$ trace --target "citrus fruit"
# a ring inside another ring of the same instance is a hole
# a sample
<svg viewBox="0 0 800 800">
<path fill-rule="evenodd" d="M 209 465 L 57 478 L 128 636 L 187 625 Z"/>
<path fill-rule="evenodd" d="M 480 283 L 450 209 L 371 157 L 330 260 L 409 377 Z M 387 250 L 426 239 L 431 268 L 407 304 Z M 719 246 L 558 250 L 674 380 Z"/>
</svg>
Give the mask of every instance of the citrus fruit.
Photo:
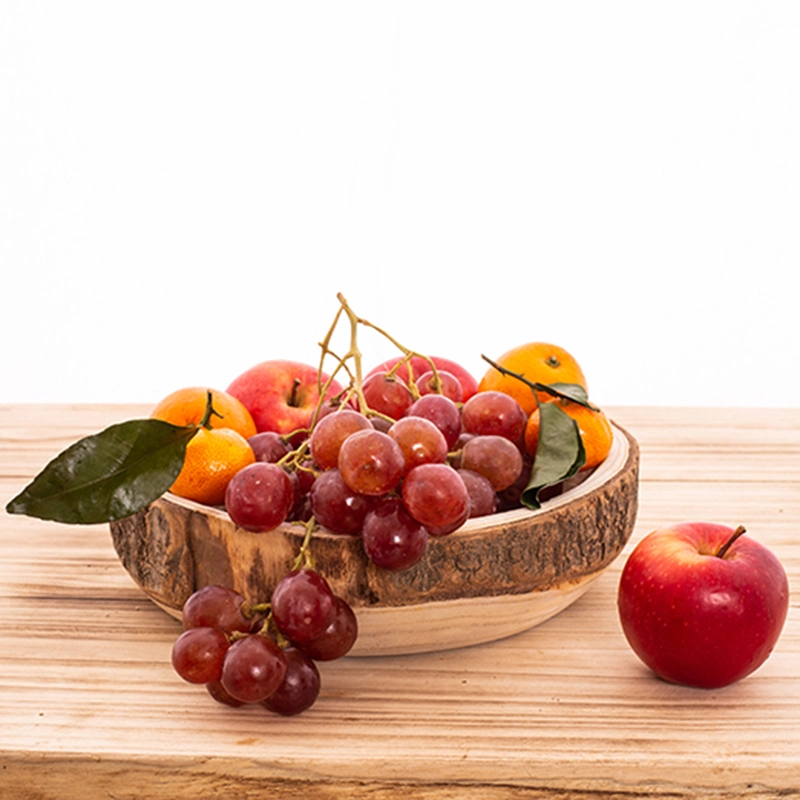
<svg viewBox="0 0 800 800">
<path fill-rule="evenodd" d="M 554 402 L 578 424 L 579 431 L 586 455 L 586 461 L 582 469 L 587 469 L 597 466 L 606 458 L 610 450 L 613 438 L 613 432 L 609 421 L 605 413 L 600 410 L 596 411 L 576 403 L 559 399 Z M 525 431 L 525 445 L 528 452 L 531 456 L 535 456 L 539 435 L 540 415 L 538 406 L 529 417 Z"/>
<path fill-rule="evenodd" d="M 212 391 L 212 404 L 214 412 L 208 420 L 208 425 L 213 429 L 230 428 L 246 439 L 256 434 L 256 427 L 249 411 L 238 399 L 225 392 L 198 387 L 187 387 L 173 392 L 158 403 L 151 413 L 151 417 L 164 420 L 173 424 L 184 426 L 201 424 L 204 418 L 207 406 L 207 392 Z"/>
<path fill-rule="evenodd" d="M 532 342 L 515 347 L 493 361 L 510 371 L 523 376 L 529 381 L 544 384 L 563 383 L 580 385 L 587 390 L 585 377 L 577 361 L 564 349 L 555 345 L 541 342 Z M 549 401 L 553 397 L 543 392 L 534 392 L 530 387 L 513 376 L 505 375 L 491 366 L 479 383 L 478 391 L 501 391 L 513 397 L 522 407 L 526 414 L 531 414 L 537 406 L 535 393 L 541 401 Z"/>
<path fill-rule="evenodd" d="M 238 432 L 229 428 L 208 429 L 201 427 L 187 445 L 184 463 L 180 473 L 170 489 L 173 494 L 207 505 L 220 505 L 224 503 L 225 493 L 229 482 L 238 471 L 255 462 L 255 456 L 247 440 Z"/>
</svg>

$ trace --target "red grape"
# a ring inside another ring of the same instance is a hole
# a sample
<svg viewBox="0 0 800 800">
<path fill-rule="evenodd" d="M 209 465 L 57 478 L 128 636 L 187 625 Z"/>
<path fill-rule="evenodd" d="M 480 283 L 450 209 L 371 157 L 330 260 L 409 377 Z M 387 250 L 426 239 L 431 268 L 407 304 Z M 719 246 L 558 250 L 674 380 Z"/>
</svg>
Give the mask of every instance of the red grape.
<svg viewBox="0 0 800 800">
<path fill-rule="evenodd" d="M 444 436 L 434 423 L 421 417 L 407 416 L 395 422 L 389 430 L 388 435 L 398 443 L 403 453 L 406 472 L 419 464 L 428 463 L 442 463 L 447 459 L 448 447 Z"/>
<path fill-rule="evenodd" d="M 480 474 L 487 478 L 496 492 L 506 489 L 514 484 L 521 474 L 523 466 L 523 459 L 520 451 L 513 443 L 504 437 L 496 435 L 479 435 L 466 442 L 462 450 L 460 464 L 461 468 L 471 470 Z"/>
<path fill-rule="evenodd" d="M 465 519 L 469 509 L 469 495 L 463 482 L 455 469 L 445 464 L 422 464 L 409 472 L 404 481 L 402 488 L 402 497 L 406 508 L 413 518 L 429 529 L 442 529 L 455 523 L 460 519 Z"/>
<path fill-rule="evenodd" d="M 386 497 L 377 502 L 374 507 L 365 517 L 362 533 L 363 546 L 367 557 L 377 566 L 388 570 L 399 571 L 407 569 L 417 563 L 425 553 L 428 539 L 428 533 L 423 525 L 412 517 L 405 508 L 400 498 Z"/>
<path fill-rule="evenodd" d="M 228 693 L 222 685 L 220 680 L 215 680 L 206 684 L 206 688 L 210 696 L 219 703 L 234 707 L 240 707 L 247 704 L 237 699 Z"/>
<path fill-rule="evenodd" d="M 307 493 L 303 492 L 297 470 L 293 470 L 287 473 L 292 485 L 293 493 L 293 498 L 292 507 L 287 517 L 287 521 L 307 521 L 311 515 Z"/>
<path fill-rule="evenodd" d="M 265 431 L 256 434 L 248 439 L 257 461 L 261 461 L 271 463 L 276 463 L 282 458 L 290 452 L 290 448 L 279 433 L 272 431 Z"/>
<path fill-rule="evenodd" d="M 530 481 L 532 471 L 533 459 L 530 455 L 523 454 L 523 465 L 520 475 L 514 483 L 508 488 L 497 493 L 497 511 L 503 511 L 521 507 L 521 495 L 527 487 Z M 557 494 L 560 489 L 561 484 L 557 484 L 559 488 L 553 487 L 547 487 L 539 493 L 539 500 L 543 502 L 548 492 L 553 495 Z"/>
<path fill-rule="evenodd" d="M 206 683 L 220 679 L 224 658 L 229 646 L 227 636 L 220 629 L 209 627 L 194 627 L 183 632 L 173 645 L 171 658 L 173 667 L 178 675 L 186 681 L 192 683 Z"/>
<path fill-rule="evenodd" d="M 417 387 L 421 396 L 432 394 L 441 394 L 457 403 L 462 403 L 464 398 L 462 385 L 456 376 L 449 372 L 442 370 L 436 370 L 441 384 L 440 391 L 437 389 L 434 372 L 430 370 L 421 375 L 416 381 Z"/>
<path fill-rule="evenodd" d="M 456 404 L 450 398 L 436 394 L 430 394 L 422 397 L 413 403 L 407 412 L 406 416 L 422 417 L 432 422 L 443 434 L 447 443 L 448 449 L 452 450 L 456 444 L 462 432 L 461 412 Z"/>
<path fill-rule="evenodd" d="M 337 412 L 329 414 L 318 422 L 312 431 L 309 441 L 310 452 L 313 459 L 323 471 L 337 466 L 339 451 L 344 440 L 351 434 L 372 427 L 369 419 L 359 412 L 349 409 L 344 409 Z"/>
<path fill-rule="evenodd" d="M 245 614 L 245 598 L 239 593 L 227 587 L 216 585 L 211 585 L 202 588 L 191 595 L 185 603 L 182 612 L 182 622 L 185 630 L 198 627 L 214 627 L 228 634 L 235 631 L 248 632 L 253 628 L 254 620 Z"/>
<path fill-rule="evenodd" d="M 482 475 L 467 469 L 460 469 L 458 472 L 468 490 L 470 498 L 470 507 L 469 518 L 484 516 L 495 513 L 498 502 L 497 494 L 488 479 Z"/>
<path fill-rule="evenodd" d="M 499 435 L 513 442 L 519 441 L 524 432 L 527 421 L 527 416 L 517 401 L 509 395 L 496 391 L 477 392 L 462 406 L 462 419 L 463 427 L 466 432 L 478 435 Z"/>
<path fill-rule="evenodd" d="M 306 654 L 316 661 L 331 661 L 342 657 L 351 649 L 357 638 L 358 630 L 357 618 L 349 604 L 340 597 L 336 597 L 333 617 L 327 628 L 320 634 L 309 641 L 299 645 Z"/>
<path fill-rule="evenodd" d="M 234 523 L 246 530 L 253 532 L 264 532 L 276 528 L 287 519 L 295 502 L 295 492 L 291 481 L 285 470 L 276 464 L 263 462 L 256 462 L 237 472 L 228 485 L 225 497 L 226 510 Z"/>
<path fill-rule="evenodd" d="M 405 470 L 405 460 L 400 446 L 388 434 L 372 429 L 355 432 L 344 441 L 339 452 L 338 468 L 346 485 L 354 491 L 364 495 L 377 496 L 385 494 L 393 489 L 402 477 Z"/>
<path fill-rule="evenodd" d="M 279 630 L 294 643 L 301 644 L 314 638 L 323 632 L 330 623 L 334 615 L 334 596 L 326 580 L 317 571 L 306 568 L 291 571 L 279 581 L 272 594 L 271 603 L 273 618 Z"/>
<path fill-rule="evenodd" d="M 310 509 L 317 522 L 332 533 L 351 535 L 359 533 L 365 516 L 370 507 L 371 499 L 352 490 L 345 484 L 338 469 L 331 469 L 321 474 L 313 484 L 310 494 Z"/>
<path fill-rule="evenodd" d="M 427 531 L 430 536 L 439 537 L 445 536 L 453 532 L 462 526 L 466 522 L 469 517 L 470 506 L 468 505 L 459 517 L 444 525 L 437 525 L 429 524 L 425 526 Z"/>
<path fill-rule="evenodd" d="M 366 402 L 370 410 L 383 414 L 395 420 L 400 419 L 413 402 L 414 398 L 407 384 L 400 377 L 390 376 L 384 372 L 378 372 L 369 376 L 363 381 L 362 390 Z"/>
<path fill-rule="evenodd" d="M 375 429 L 385 433 L 387 433 L 391 426 L 392 426 L 393 422 L 389 420 L 382 417 L 375 416 L 370 419 L 371 424 Z"/>
<path fill-rule="evenodd" d="M 312 659 L 296 647 L 289 647 L 283 651 L 286 664 L 286 671 L 283 680 L 276 690 L 261 703 L 269 710 L 285 716 L 292 716 L 301 713 L 311 707 L 317 699 L 320 689 L 320 674 Z"/>
<path fill-rule="evenodd" d="M 276 690 L 283 680 L 286 670 L 286 662 L 282 651 L 274 641 L 260 634 L 250 634 L 236 641 L 229 647 L 223 662 L 220 681 L 226 692 L 236 699 L 244 703 L 257 703 L 267 698 Z"/>
</svg>

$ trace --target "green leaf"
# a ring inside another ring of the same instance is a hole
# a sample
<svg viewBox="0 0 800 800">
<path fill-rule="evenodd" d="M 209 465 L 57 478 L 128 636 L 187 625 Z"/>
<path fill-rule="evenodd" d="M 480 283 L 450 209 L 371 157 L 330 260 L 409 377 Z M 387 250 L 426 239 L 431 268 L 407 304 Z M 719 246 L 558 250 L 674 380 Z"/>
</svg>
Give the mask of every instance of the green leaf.
<svg viewBox="0 0 800 800">
<path fill-rule="evenodd" d="M 534 384 L 539 391 L 542 391 L 562 400 L 569 400 L 594 411 L 600 410 L 589 401 L 587 392 L 585 388 L 579 384 L 557 383 L 550 384 Z"/>
<path fill-rule="evenodd" d="M 522 501 L 525 506 L 534 509 L 541 507 L 537 496 L 542 488 L 550 486 L 576 474 L 585 461 L 585 453 L 577 423 L 560 408 L 558 403 L 541 403 L 539 407 L 540 419 L 539 438 L 530 480 L 522 495 Z"/>
<path fill-rule="evenodd" d="M 588 394 L 585 388 L 579 384 L 556 383 L 546 385 L 558 392 L 563 396 L 568 398 L 581 405 L 588 405 Z"/>
<path fill-rule="evenodd" d="M 97 434 L 79 440 L 53 459 L 20 494 L 7 504 L 6 512 L 74 524 L 95 524 L 123 518 L 139 511 L 166 492 L 175 480 L 183 464 L 187 444 L 199 429 L 194 426 L 177 426 L 158 419 L 139 419 L 113 425 Z"/>
</svg>

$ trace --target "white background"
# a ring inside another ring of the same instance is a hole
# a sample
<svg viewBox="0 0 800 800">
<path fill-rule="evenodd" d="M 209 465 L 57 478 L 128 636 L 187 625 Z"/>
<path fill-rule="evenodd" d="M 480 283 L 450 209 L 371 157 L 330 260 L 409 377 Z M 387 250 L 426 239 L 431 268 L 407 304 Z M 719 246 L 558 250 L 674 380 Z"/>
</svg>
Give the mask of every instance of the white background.
<svg viewBox="0 0 800 800">
<path fill-rule="evenodd" d="M 225 386 L 258 360 L 285 357 L 314 363 L 342 291 L 357 313 L 384 327 L 408 347 L 459 361 L 480 376 L 482 352 L 493 357 L 526 340 L 554 341 L 570 350 L 583 366 L 597 404 L 800 405 L 798 302 L 800 255 L 800 2 L 495 2 L 235 3 L 0 0 L 0 402 L 153 401 L 184 385 Z M 368 363 L 393 354 L 392 348 L 369 335 L 361 343 Z"/>
</svg>

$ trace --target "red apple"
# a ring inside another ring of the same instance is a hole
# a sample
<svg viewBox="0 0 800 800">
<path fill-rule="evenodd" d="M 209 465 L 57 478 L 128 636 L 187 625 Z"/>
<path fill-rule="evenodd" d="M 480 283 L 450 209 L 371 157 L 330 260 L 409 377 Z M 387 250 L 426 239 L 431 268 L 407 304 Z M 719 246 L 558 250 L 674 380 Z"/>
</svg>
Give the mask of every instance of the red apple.
<svg viewBox="0 0 800 800">
<path fill-rule="evenodd" d="M 788 608 L 789 591 L 786 573 L 774 554 L 758 542 L 742 535 L 744 529 L 703 522 L 689 522 L 661 528 L 649 534 L 634 548 L 623 569 L 618 592 L 618 608 L 623 631 L 633 650 L 650 669 L 665 680 L 694 687 L 713 688 L 725 686 L 747 676 L 765 662 L 780 636 Z"/>
<path fill-rule="evenodd" d="M 286 360 L 270 360 L 258 364 L 243 373 L 229 385 L 227 392 L 241 401 L 250 412 L 259 432 L 272 431 L 285 434 L 308 426 L 319 399 L 317 368 L 302 363 Z M 333 396 L 342 391 L 341 386 L 333 380 L 325 398 Z M 323 373 L 322 378 L 323 386 L 329 377 Z"/>
<path fill-rule="evenodd" d="M 437 368 L 450 373 L 456 377 L 461 385 L 464 402 L 479 390 L 477 380 L 462 366 L 448 359 L 434 356 L 430 358 Z M 428 361 L 421 357 L 413 357 L 410 362 L 416 380 L 431 369 Z M 401 356 L 388 360 L 370 370 L 366 377 L 378 372 L 386 372 L 401 360 Z M 404 365 L 395 373 L 406 382 L 408 379 L 408 368 Z"/>
</svg>

